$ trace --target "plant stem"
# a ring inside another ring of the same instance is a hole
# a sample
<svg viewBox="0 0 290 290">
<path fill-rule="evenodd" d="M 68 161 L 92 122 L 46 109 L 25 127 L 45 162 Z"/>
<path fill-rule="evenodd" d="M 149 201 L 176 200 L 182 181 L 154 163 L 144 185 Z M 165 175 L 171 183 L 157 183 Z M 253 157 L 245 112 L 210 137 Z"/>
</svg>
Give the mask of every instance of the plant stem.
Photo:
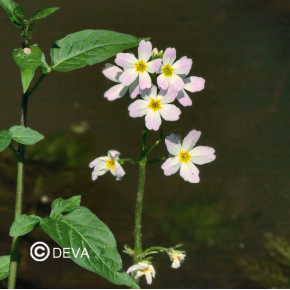
<svg viewBox="0 0 290 290">
<path fill-rule="evenodd" d="M 25 145 L 19 144 L 18 147 L 18 162 L 17 176 L 16 199 L 15 210 L 14 221 L 22 214 L 23 194 L 24 167 Z M 20 237 L 13 237 L 12 243 L 11 254 L 11 258 L 9 271 L 8 282 L 8 289 L 15 289 L 18 262 L 19 260 L 19 251 Z M 23 94 L 22 101 L 21 113 L 20 126 L 26 126 L 27 107 L 28 103 L 28 91 Z"/>
<path fill-rule="evenodd" d="M 142 253 L 144 254 L 148 253 L 148 252 L 156 250 L 168 252 L 168 249 L 163 247 L 151 247 L 147 249 Z"/>
<path fill-rule="evenodd" d="M 42 74 L 41 76 L 34 85 L 28 93 L 28 98 L 32 97 L 31 96 L 38 87 L 43 80 L 47 75 L 48 74 Z"/>
<path fill-rule="evenodd" d="M 121 165 L 122 164 L 125 162 L 129 162 L 133 164 L 139 164 L 139 160 L 137 160 L 129 158 L 122 158 L 124 159 L 118 159 L 120 160 L 118 161 Z"/>
<path fill-rule="evenodd" d="M 139 173 L 138 188 L 136 204 L 135 219 L 135 231 L 134 235 L 135 239 L 134 254 L 135 252 L 134 259 L 134 264 L 136 264 L 141 261 L 140 260 L 140 256 L 142 253 L 142 241 L 141 237 L 142 237 L 141 231 L 142 211 L 143 200 L 144 192 L 145 181 L 146 165 L 147 142 L 147 138 L 148 130 L 145 125 L 143 131 L 142 136 L 142 140 L 141 153 L 139 165 Z M 136 283 L 138 283 L 138 279 L 135 279 Z"/>
<path fill-rule="evenodd" d="M 160 157 L 162 158 L 157 158 L 148 160 L 147 163 L 148 164 L 156 163 L 157 162 L 164 161 L 168 158 L 164 157 Z"/>
</svg>

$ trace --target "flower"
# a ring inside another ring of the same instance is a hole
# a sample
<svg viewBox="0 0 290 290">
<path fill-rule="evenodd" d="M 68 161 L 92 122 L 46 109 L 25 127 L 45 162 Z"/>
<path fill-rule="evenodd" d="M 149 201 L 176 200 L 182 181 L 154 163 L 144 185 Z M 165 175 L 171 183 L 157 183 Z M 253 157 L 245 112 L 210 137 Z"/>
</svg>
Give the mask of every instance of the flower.
<svg viewBox="0 0 290 290">
<path fill-rule="evenodd" d="M 30 53 L 31 55 L 31 49 L 26 47 L 26 48 L 23 49 L 23 51 L 24 53 L 29 55 Z"/>
<path fill-rule="evenodd" d="M 213 161 L 216 157 L 214 153 L 215 151 L 214 149 L 206 146 L 200 146 L 193 148 L 200 137 L 201 132 L 196 130 L 191 130 L 188 134 L 184 139 L 182 145 L 181 145 L 180 141 L 177 136 L 178 135 L 172 134 L 165 138 L 165 142 L 168 150 L 170 154 L 174 156 L 174 157 L 169 158 L 162 164 L 161 168 L 163 169 L 166 176 L 169 176 L 175 173 L 180 169 L 180 174 L 183 179 L 191 183 L 197 183 L 200 181 L 198 168 L 193 164 L 197 164 L 201 165 Z"/>
<path fill-rule="evenodd" d="M 192 76 L 183 79 L 184 83 L 184 88 L 179 91 L 177 96 L 176 99 L 184 106 L 190 106 L 192 105 L 192 101 L 188 95 L 185 91 L 185 90 L 193 93 L 194 92 L 200 91 L 204 89 L 205 80 L 201 77 Z"/>
<path fill-rule="evenodd" d="M 161 117 L 167 121 L 174 121 L 178 120 L 181 113 L 180 109 L 174 105 L 169 103 L 173 102 L 178 93 L 176 89 L 171 85 L 167 91 L 161 90 L 157 96 L 157 87 L 153 85 L 150 89 L 144 90 L 141 91 L 141 96 L 144 100 L 137 100 L 131 104 L 128 108 L 130 116 L 134 118 L 139 117 L 146 115 L 145 120 L 146 126 L 149 130 L 153 130 L 157 131 L 161 124 Z"/>
<path fill-rule="evenodd" d="M 130 267 L 127 271 L 128 274 L 133 272 L 137 272 L 137 274 L 135 277 L 136 279 L 142 276 L 143 275 L 145 275 L 147 282 L 150 285 L 152 282 L 152 277 L 155 278 L 155 274 L 156 274 L 154 267 L 147 261 L 142 261 L 137 264 Z"/>
<path fill-rule="evenodd" d="M 119 76 L 119 81 L 126 86 L 128 86 L 134 82 L 135 80 L 139 78 L 139 83 L 141 91 L 143 89 L 150 88 L 152 84 L 151 79 L 149 73 L 155 73 L 160 69 L 162 60 L 160 59 L 156 59 L 148 62 L 152 54 L 152 45 L 150 41 L 146 41 L 142 40 L 139 45 L 138 50 L 138 60 L 133 54 L 127 53 L 118 53 L 116 56 L 115 63 L 120 66 L 124 68 L 125 71 Z"/>
<path fill-rule="evenodd" d="M 180 263 L 183 262 L 186 256 L 183 251 L 172 250 L 168 252 L 168 254 L 172 262 L 172 266 L 171 267 L 176 269 L 180 267 Z"/>
<path fill-rule="evenodd" d="M 163 56 L 163 64 L 161 68 L 158 72 L 162 73 L 158 76 L 157 81 L 159 87 L 165 90 L 168 88 L 169 84 L 173 84 L 179 92 L 184 86 L 184 83 L 182 78 L 180 77 L 183 76 L 188 75 L 192 65 L 192 60 L 184 56 L 174 63 L 174 62 L 176 58 L 176 49 L 174 48 L 167 48 L 164 53 Z"/>
<path fill-rule="evenodd" d="M 140 95 L 140 91 L 138 80 L 136 80 L 131 84 L 128 86 L 123 85 L 119 80 L 120 76 L 123 72 L 120 68 L 109 63 L 105 63 L 105 68 L 103 68 L 102 73 L 109 79 L 120 84 L 115 85 L 105 92 L 104 97 L 111 101 L 115 100 L 115 99 L 123 97 L 128 90 L 129 87 L 129 90 L 130 96 L 132 99 L 136 98 L 139 93 Z"/>
<path fill-rule="evenodd" d="M 117 180 L 121 180 L 121 179 L 125 174 L 125 172 L 121 166 L 118 161 L 120 153 L 119 152 L 114 150 L 110 150 L 109 152 L 108 150 L 108 156 L 101 157 L 97 158 L 89 164 L 89 167 L 94 169 L 92 173 L 92 180 L 95 181 L 98 177 L 103 175 L 108 171 L 110 171 L 112 175 L 117 177 Z"/>
</svg>

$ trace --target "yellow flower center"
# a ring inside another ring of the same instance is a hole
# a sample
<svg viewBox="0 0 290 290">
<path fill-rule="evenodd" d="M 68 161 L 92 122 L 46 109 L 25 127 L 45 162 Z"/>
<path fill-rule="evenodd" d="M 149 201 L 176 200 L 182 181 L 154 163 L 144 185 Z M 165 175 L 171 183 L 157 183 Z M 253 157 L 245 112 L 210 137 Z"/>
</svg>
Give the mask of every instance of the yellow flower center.
<svg viewBox="0 0 290 290">
<path fill-rule="evenodd" d="M 160 100 L 154 99 L 152 98 L 148 106 L 151 110 L 156 111 L 160 110 L 162 108 L 161 105 L 161 104 Z"/>
<path fill-rule="evenodd" d="M 140 61 L 136 63 L 135 64 L 136 70 L 137 72 L 141 72 L 142 73 L 146 70 L 147 66 L 143 60 Z"/>
<path fill-rule="evenodd" d="M 179 155 L 179 161 L 186 163 L 188 163 L 191 157 L 193 157 L 187 152 L 189 151 L 182 151 L 184 152 L 180 152 Z"/>
<path fill-rule="evenodd" d="M 180 260 L 179 254 L 178 253 L 174 253 L 172 256 L 172 257 L 175 261 L 176 259 L 179 260 Z"/>
<path fill-rule="evenodd" d="M 149 265 L 146 269 L 142 270 L 139 270 L 141 271 L 139 272 L 146 273 L 150 270 Z"/>
<path fill-rule="evenodd" d="M 171 77 L 173 73 L 174 70 L 171 66 L 167 65 L 165 66 L 164 66 L 162 70 L 163 74 L 167 77 Z"/>
<path fill-rule="evenodd" d="M 113 159 L 108 159 L 107 162 L 106 167 L 112 170 L 116 169 L 115 168 L 115 160 Z"/>
</svg>

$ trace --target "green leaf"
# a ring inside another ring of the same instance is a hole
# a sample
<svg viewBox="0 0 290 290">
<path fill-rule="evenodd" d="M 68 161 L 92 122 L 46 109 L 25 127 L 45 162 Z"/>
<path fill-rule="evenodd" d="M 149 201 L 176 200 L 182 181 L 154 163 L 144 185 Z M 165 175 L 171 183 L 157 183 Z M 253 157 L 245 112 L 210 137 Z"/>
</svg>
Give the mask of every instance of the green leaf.
<svg viewBox="0 0 290 290">
<path fill-rule="evenodd" d="M 33 145 L 38 142 L 44 138 L 44 136 L 34 130 L 30 129 L 29 127 L 19 126 L 14 126 L 9 129 L 12 134 L 12 139 L 21 144 L 28 145 Z"/>
<path fill-rule="evenodd" d="M 10 20 L 14 26 L 18 28 L 22 28 L 22 25 L 23 21 L 27 19 L 26 15 L 22 8 L 12 1 L 8 0 L 0 0 L 0 4 L 4 9 L 8 15 Z"/>
<path fill-rule="evenodd" d="M 24 50 L 19 48 L 13 51 L 13 58 L 16 63 L 20 68 L 21 70 L 21 74 L 23 90 L 24 94 L 26 92 L 33 78 L 35 69 L 41 64 L 42 57 L 42 53 L 41 49 L 37 46 L 32 46 L 29 48 L 32 52 L 29 54 L 24 53 Z"/>
<path fill-rule="evenodd" d="M 125 285 L 130 287 L 139 288 L 138 286 L 127 273 L 121 270 L 122 266 L 121 258 L 117 250 L 117 247 L 115 239 L 112 233 L 106 225 L 100 220 L 88 209 L 84 207 L 78 207 L 71 212 L 63 216 L 62 215 L 55 219 L 49 217 L 41 220 L 40 225 L 45 232 L 63 248 L 71 248 L 75 251 L 69 254 L 72 260 L 79 265 L 104 277 L 116 285 Z M 85 248 L 88 251 L 89 258 L 85 255 L 81 256 Z M 79 253 L 75 258 L 75 256 L 79 249 Z"/>
<path fill-rule="evenodd" d="M 52 71 L 52 70 L 48 64 L 47 65 L 46 59 L 44 53 L 42 53 L 42 57 L 41 60 L 40 65 L 42 68 L 42 73 L 45 74 L 46 74 Z"/>
<path fill-rule="evenodd" d="M 8 147 L 11 141 L 12 135 L 10 131 L 8 130 L 2 130 L 0 133 L 0 152 L 4 150 L 4 149 Z"/>
<path fill-rule="evenodd" d="M 69 212 L 75 209 L 76 207 L 80 206 L 81 198 L 81 196 L 75 196 L 71 198 L 66 200 L 59 198 L 53 201 L 52 206 L 52 210 L 50 216 L 52 218 L 56 218 L 60 216 L 62 212 Z"/>
<path fill-rule="evenodd" d="M 48 16 L 53 13 L 57 10 L 59 9 L 59 7 L 55 7 L 53 8 L 47 8 L 40 10 L 36 12 L 32 15 L 31 19 L 36 20 L 42 19 Z"/>
<path fill-rule="evenodd" d="M 10 229 L 10 236 L 14 237 L 17 236 L 22 236 L 26 234 L 32 230 L 41 220 L 41 218 L 37 216 L 33 215 L 28 215 L 24 214 L 24 215 L 19 216 L 13 223 Z"/>
<path fill-rule="evenodd" d="M 138 46 L 139 43 L 142 39 L 133 36 L 111 31 L 103 30 L 85 30 L 68 35 L 54 44 L 50 52 L 52 61 L 51 68 L 56 71 L 61 71 L 63 72 L 81 68 L 87 65 L 93 65 L 109 58 L 126 49 Z"/>
<path fill-rule="evenodd" d="M 9 272 L 10 260 L 10 256 L 8 255 L 6 256 L 1 256 L 0 259 L 0 280 L 2 280 L 8 277 Z"/>
</svg>

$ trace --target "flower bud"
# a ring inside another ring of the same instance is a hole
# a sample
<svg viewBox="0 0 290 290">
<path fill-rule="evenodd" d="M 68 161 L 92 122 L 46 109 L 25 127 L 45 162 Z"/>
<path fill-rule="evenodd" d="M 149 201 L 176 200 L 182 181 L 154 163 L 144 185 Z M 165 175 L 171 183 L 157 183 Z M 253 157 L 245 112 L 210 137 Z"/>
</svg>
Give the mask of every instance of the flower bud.
<svg viewBox="0 0 290 290">
<path fill-rule="evenodd" d="M 31 52 L 30 48 L 25 48 L 24 47 L 23 52 L 28 55 L 32 53 Z"/>
</svg>

